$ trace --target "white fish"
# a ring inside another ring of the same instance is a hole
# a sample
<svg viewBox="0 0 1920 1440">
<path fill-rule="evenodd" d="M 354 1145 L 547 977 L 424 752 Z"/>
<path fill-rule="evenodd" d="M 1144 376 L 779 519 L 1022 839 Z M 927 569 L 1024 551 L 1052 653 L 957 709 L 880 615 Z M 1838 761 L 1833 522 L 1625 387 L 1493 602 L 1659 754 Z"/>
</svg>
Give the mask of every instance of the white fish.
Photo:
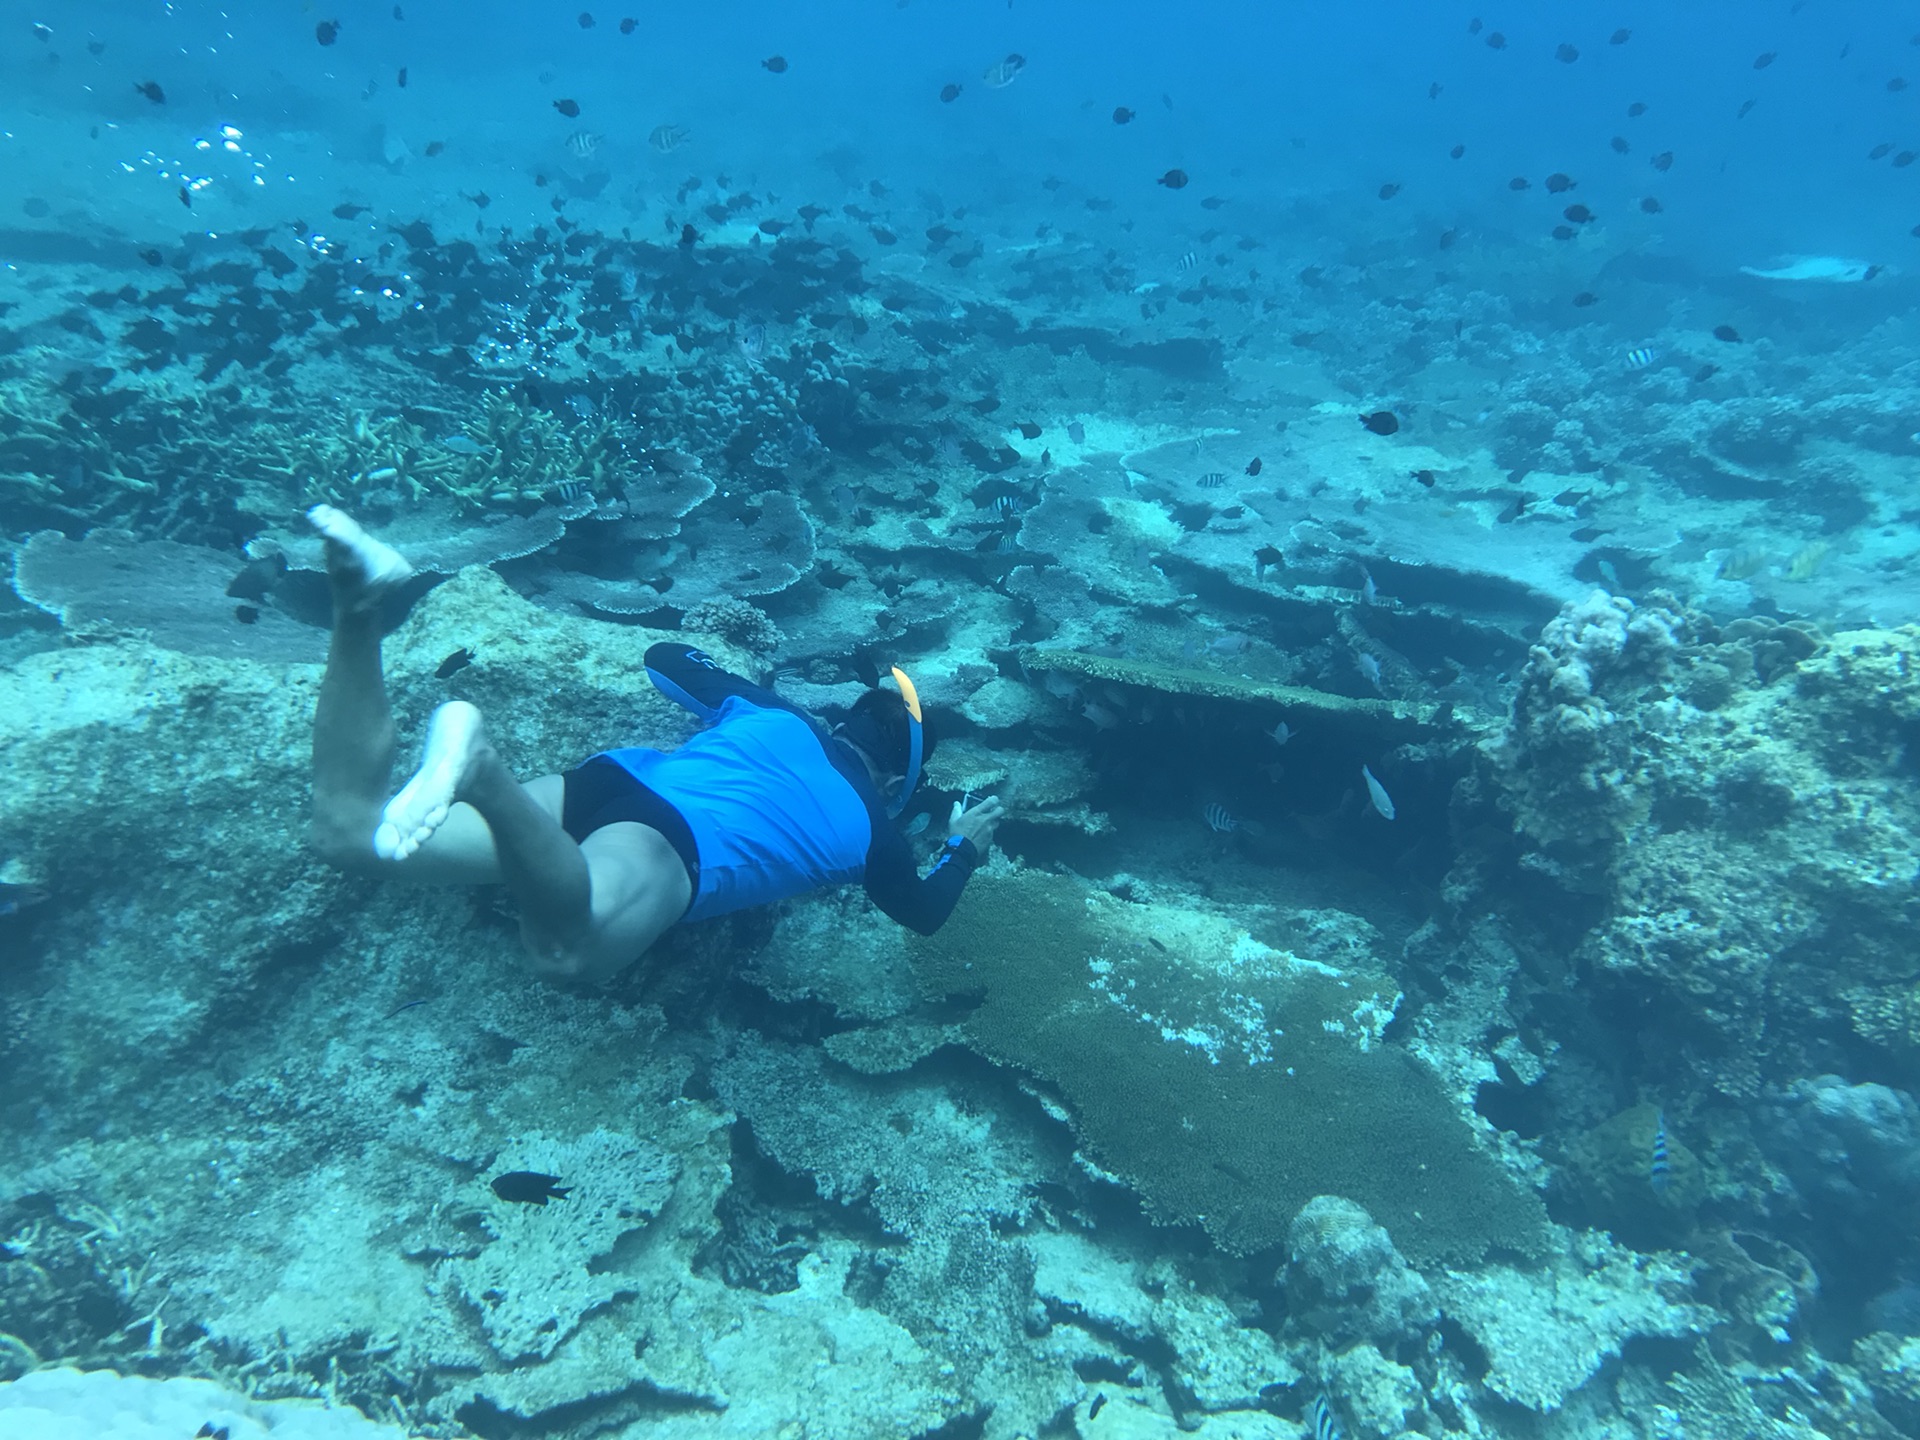
<svg viewBox="0 0 1920 1440">
<path fill-rule="evenodd" d="M 1373 807 L 1385 820 L 1393 820 L 1396 814 L 1395 807 L 1388 793 L 1367 765 L 1363 764 L 1362 772 Z"/>
<path fill-rule="evenodd" d="M 1379 599 L 1378 590 L 1370 573 L 1363 566 L 1362 571 L 1363 578 L 1362 597 L 1364 603 L 1370 606 L 1378 605 Z"/>
<path fill-rule="evenodd" d="M 1090 701 L 1082 706 L 1081 715 L 1098 729 L 1103 730 L 1114 728 L 1118 723 L 1118 717 L 1110 710 L 1096 702 Z"/>
<path fill-rule="evenodd" d="M 1357 666 L 1366 679 L 1377 689 L 1382 688 L 1382 673 L 1379 659 L 1369 652 L 1360 652 L 1356 657 Z"/>
<path fill-rule="evenodd" d="M 987 68 L 983 75 L 983 83 L 992 88 L 1003 88 L 1010 85 L 1026 64 L 1024 57 L 1016 53 L 1011 53 L 1002 60 L 997 62 Z"/>
<path fill-rule="evenodd" d="M 1277 746 L 1284 747 L 1296 732 L 1292 731 L 1283 719 L 1270 730 L 1265 733 L 1274 741 Z"/>
<path fill-rule="evenodd" d="M 1787 256 L 1787 263 L 1774 268 L 1740 267 L 1741 273 L 1759 278 L 1790 281 L 1810 281 L 1828 283 L 1858 283 L 1873 278 L 1883 267 L 1865 262 L 1830 256 Z"/>
</svg>

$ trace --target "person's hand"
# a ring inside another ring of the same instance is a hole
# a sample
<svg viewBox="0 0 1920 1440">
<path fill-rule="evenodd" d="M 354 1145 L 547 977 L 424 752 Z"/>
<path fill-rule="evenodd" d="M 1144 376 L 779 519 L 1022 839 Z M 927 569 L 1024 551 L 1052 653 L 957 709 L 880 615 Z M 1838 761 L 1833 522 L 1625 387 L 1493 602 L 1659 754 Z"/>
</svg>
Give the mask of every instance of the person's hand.
<svg viewBox="0 0 1920 1440">
<path fill-rule="evenodd" d="M 970 809 L 965 809 L 959 801 L 954 804 L 949 820 L 949 837 L 963 836 L 971 842 L 983 858 L 992 844 L 997 826 L 1004 817 L 1004 806 L 998 797 L 990 797 Z"/>
</svg>

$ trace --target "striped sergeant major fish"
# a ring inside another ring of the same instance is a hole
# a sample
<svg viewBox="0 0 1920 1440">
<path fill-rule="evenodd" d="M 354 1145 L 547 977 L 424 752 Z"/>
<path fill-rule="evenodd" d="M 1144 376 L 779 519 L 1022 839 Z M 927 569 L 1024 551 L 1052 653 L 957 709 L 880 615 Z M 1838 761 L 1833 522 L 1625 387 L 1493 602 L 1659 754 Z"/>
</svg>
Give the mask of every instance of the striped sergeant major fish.
<svg viewBox="0 0 1920 1440">
<path fill-rule="evenodd" d="M 1176 272 L 1184 274 L 1198 267 L 1199 259 L 1196 253 L 1191 251 L 1182 255 L 1176 263 Z"/>
<path fill-rule="evenodd" d="M 1654 1128 L 1649 1157 L 1649 1182 L 1655 1194 L 1664 1197 L 1672 1182 L 1670 1154 L 1663 1110 L 1656 1110 Z"/>
<path fill-rule="evenodd" d="M 1216 802 L 1211 802 L 1203 808 L 1203 817 L 1210 828 L 1217 833 L 1229 833 L 1239 828 L 1239 822 L 1225 807 Z"/>
<path fill-rule="evenodd" d="M 1637 370 L 1649 367 L 1659 358 L 1659 352 L 1652 347 L 1637 347 L 1626 353 L 1625 361 L 1628 369 Z"/>
<path fill-rule="evenodd" d="M 1310 1416 L 1314 1440 L 1345 1440 L 1344 1428 L 1332 1408 L 1327 1396 L 1324 1392 L 1317 1395 L 1310 1409 Z"/>
</svg>

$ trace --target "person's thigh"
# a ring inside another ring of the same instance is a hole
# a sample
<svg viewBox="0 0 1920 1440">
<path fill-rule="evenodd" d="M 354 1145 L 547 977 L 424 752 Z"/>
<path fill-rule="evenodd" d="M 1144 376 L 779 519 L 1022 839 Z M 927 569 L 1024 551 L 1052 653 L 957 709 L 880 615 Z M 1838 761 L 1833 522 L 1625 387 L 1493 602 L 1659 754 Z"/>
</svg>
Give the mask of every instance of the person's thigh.
<svg viewBox="0 0 1920 1440">
<path fill-rule="evenodd" d="M 433 884 L 473 884 L 498 883 L 502 878 L 492 832 L 477 810 L 463 802 L 456 802 L 446 820 L 414 854 L 388 868 L 402 878 Z M 522 783 L 522 788 L 560 824 L 564 800 L 564 776 L 550 773 Z"/>
<path fill-rule="evenodd" d="M 635 961 L 683 916 L 692 899 L 691 881 L 683 860 L 661 833 L 637 822 L 621 821 L 594 830 L 581 844 L 591 879 L 591 932 L 572 958 L 581 978 L 606 979 Z"/>
</svg>

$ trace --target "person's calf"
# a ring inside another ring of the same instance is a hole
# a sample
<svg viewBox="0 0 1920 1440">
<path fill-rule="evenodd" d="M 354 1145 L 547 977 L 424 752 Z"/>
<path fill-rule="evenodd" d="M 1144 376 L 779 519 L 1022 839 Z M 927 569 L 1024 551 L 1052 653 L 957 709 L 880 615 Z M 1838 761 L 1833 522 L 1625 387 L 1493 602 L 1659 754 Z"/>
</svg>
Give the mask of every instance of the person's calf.
<svg viewBox="0 0 1920 1440">
<path fill-rule="evenodd" d="M 374 848 L 373 837 L 380 820 L 378 806 L 348 806 L 323 804 L 316 805 L 309 834 L 310 844 L 323 861 L 334 868 L 354 874 L 374 873 L 382 868 L 382 863 Z"/>
</svg>

